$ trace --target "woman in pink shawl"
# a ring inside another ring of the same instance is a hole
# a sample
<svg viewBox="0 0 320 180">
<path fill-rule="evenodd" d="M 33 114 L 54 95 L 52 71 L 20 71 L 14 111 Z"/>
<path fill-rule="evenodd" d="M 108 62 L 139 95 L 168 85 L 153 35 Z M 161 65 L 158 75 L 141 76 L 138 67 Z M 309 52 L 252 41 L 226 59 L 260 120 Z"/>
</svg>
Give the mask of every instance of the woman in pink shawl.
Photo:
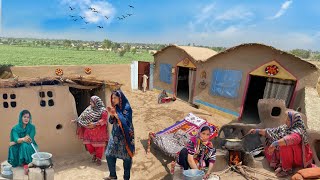
<svg viewBox="0 0 320 180">
<path fill-rule="evenodd" d="M 300 114 L 295 111 L 287 111 L 287 117 L 286 124 L 275 128 L 259 129 L 251 129 L 249 132 L 253 134 L 258 134 L 266 137 L 265 151 L 265 155 L 271 167 L 275 169 L 276 175 L 279 177 L 283 177 L 292 174 L 292 168 L 297 167 L 307 168 L 312 166 L 312 152 L 308 140 L 306 129 L 303 121 Z"/>
</svg>

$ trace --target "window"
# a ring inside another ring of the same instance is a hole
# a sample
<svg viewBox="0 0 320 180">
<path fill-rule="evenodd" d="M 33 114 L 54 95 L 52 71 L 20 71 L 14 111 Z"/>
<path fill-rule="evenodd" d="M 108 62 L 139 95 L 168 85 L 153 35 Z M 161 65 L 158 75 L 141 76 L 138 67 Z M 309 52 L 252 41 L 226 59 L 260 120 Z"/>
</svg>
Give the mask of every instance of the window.
<svg viewBox="0 0 320 180">
<path fill-rule="evenodd" d="M 9 108 L 11 106 L 13 108 L 15 108 L 17 105 L 16 100 L 15 102 L 16 96 L 16 94 L 12 93 L 11 94 L 5 93 L 3 95 L 2 93 L 3 103 L 3 108 Z"/>
<path fill-rule="evenodd" d="M 160 81 L 170 84 L 171 84 L 172 78 L 172 72 L 171 74 L 172 69 L 171 71 L 172 67 L 171 64 L 160 64 Z"/>
<path fill-rule="evenodd" d="M 231 70 L 215 69 L 212 74 L 211 85 L 211 94 L 214 95 L 230 98 L 235 98 L 238 96 L 238 92 L 240 85 L 240 84 L 242 77 L 242 73 L 241 71 Z"/>
<path fill-rule="evenodd" d="M 53 91 L 41 91 L 39 92 L 40 102 L 40 106 L 43 107 L 49 106 L 50 107 L 54 106 L 54 102 L 53 98 L 54 94 Z"/>
</svg>

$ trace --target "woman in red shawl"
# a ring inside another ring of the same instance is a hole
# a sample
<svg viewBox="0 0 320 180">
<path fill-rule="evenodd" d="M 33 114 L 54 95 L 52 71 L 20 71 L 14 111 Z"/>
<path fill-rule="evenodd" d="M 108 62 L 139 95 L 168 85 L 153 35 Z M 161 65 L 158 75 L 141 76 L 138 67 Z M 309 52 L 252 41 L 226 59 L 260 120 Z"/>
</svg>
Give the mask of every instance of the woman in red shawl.
<svg viewBox="0 0 320 180">
<path fill-rule="evenodd" d="M 108 132 L 107 125 L 108 114 L 102 100 L 97 96 L 92 96 L 90 100 L 90 104 L 75 121 L 78 122 L 78 126 L 77 133 L 80 139 L 82 139 L 87 151 L 93 156 L 92 162 L 96 162 L 97 165 L 100 166 L 102 157 L 104 150 L 109 138 Z"/>
<path fill-rule="evenodd" d="M 287 111 L 287 117 L 286 124 L 276 128 L 258 129 L 251 129 L 249 132 L 253 134 L 258 134 L 266 137 L 265 155 L 271 167 L 275 169 L 276 175 L 279 177 L 283 177 L 292 174 L 292 168 L 297 167 L 307 168 L 312 166 L 312 152 L 308 140 L 306 129 L 303 121 L 300 114 L 295 111 Z"/>
</svg>

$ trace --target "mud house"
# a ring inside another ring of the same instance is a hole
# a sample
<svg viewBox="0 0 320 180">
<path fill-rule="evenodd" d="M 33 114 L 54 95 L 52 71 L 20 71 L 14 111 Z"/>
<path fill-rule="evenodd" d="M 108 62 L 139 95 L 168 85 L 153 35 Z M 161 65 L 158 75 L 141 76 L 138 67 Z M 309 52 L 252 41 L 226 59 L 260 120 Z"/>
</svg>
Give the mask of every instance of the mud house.
<svg viewBox="0 0 320 180">
<path fill-rule="evenodd" d="M 0 110 L 2 126 L 0 128 L 1 133 L 0 142 L 0 160 L 6 160 L 9 142 L 10 130 L 18 121 L 19 112 L 24 109 L 28 109 L 32 115 L 32 121 L 36 128 L 36 140 L 41 151 L 49 152 L 56 156 L 72 154 L 84 151 L 82 143 L 76 135 L 76 125 L 70 123 L 70 120 L 76 118 L 89 104 L 90 96 L 97 95 L 104 101 L 106 105 L 110 105 L 110 100 L 111 90 L 120 88 L 120 84 L 112 81 L 99 80 L 95 78 L 77 76 L 69 77 L 56 76 L 44 78 L 24 78 L 20 77 L 17 79 L 5 79 L 0 80 Z"/>
<path fill-rule="evenodd" d="M 161 50 L 154 54 L 154 88 L 159 89 L 164 89 L 168 92 L 176 95 L 177 97 L 211 111 L 239 119 L 244 118 L 248 118 L 253 119 L 258 118 L 257 104 L 259 99 L 266 99 L 271 98 L 282 99 L 286 101 L 286 106 L 293 109 L 300 107 L 302 112 L 306 111 L 304 105 L 304 92 L 305 87 L 310 87 L 315 88 L 320 74 L 318 67 L 293 55 L 270 46 L 253 43 L 248 44 L 242 44 L 218 53 L 210 49 L 197 47 L 169 45 Z"/>
</svg>

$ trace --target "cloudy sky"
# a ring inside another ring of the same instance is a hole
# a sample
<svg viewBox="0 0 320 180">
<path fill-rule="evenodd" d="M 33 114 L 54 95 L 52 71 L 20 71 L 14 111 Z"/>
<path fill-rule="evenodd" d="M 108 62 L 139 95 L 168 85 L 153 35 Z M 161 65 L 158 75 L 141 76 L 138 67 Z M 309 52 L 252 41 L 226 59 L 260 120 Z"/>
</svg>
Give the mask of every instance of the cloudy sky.
<svg viewBox="0 0 320 180">
<path fill-rule="evenodd" d="M 320 1 L 315 0 L 198 0 L 74 0 L 0 0 L 2 4 L 1 26 L 0 36 L 47 38 L 92 40 L 101 41 L 106 38 L 119 42 L 171 43 L 182 44 L 194 43 L 198 45 L 221 46 L 229 47 L 243 43 L 256 42 L 267 44 L 286 50 L 297 48 L 320 50 Z M 101 25 L 103 28 L 96 27 Z"/>
</svg>

